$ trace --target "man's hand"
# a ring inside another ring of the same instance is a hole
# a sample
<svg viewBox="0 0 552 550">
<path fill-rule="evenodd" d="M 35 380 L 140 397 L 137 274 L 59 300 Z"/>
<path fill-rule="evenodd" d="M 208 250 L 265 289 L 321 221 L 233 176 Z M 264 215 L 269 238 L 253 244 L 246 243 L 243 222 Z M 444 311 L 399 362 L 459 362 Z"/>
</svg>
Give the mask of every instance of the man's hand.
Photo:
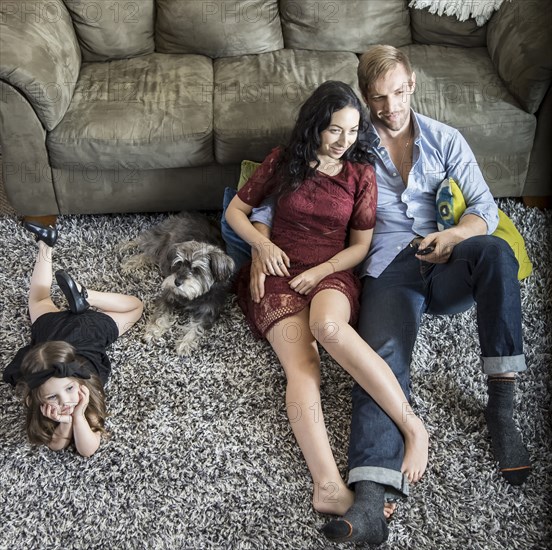
<svg viewBox="0 0 552 550">
<path fill-rule="evenodd" d="M 416 254 L 419 259 L 432 263 L 446 263 L 449 259 L 455 246 L 464 240 L 477 235 L 485 235 L 487 232 L 487 225 L 485 221 L 477 215 L 471 214 L 465 214 L 460 220 L 458 224 L 450 228 L 443 231 L 431 233 L 421 240 L 418 250 L 422 250 L 430 246 L 435 247 L 432 252 L 424 255 Z"/>
<path fill-rule="evenodd" d="M 418 251 L 422 251 L 428 247 L 432 247 L 434 251 L 424 254 L 416 253 L 417 258 L 426 262 L 438 264 L 443 264 L 448 262 L 455 245 L 464 240 L 453 233 L 452 230 L 444 230 L 444 231 L 432 233 L 426 236 L 419 244 Z"/>
<path fill-rule="evenodd" d="M 250 291 L 253 302 L 259 303 L 264 296 L 264 286 L 266 275 L 263 270 L 263 267 L 259 258 L 256 252 L 253 252 L 250 273 Z"/>
</svg>

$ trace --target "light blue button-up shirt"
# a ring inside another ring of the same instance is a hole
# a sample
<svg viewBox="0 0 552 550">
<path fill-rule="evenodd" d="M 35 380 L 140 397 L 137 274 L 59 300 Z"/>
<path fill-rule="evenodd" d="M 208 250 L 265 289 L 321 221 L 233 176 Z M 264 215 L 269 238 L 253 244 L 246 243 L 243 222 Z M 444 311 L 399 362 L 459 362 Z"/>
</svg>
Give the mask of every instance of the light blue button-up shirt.
<svg viewBox="0 0 552 550">
<path fill-rule="evenodd" d="M 494 233 L 498 223 L 498 209 L 470 147 L 458 130 L 427 117 L 411 111 L 414 124 L 414 139 L 412 167 L 408 177 L 408 185 L 405 186 L 399 171 L 394 165 L 374 126 L 371 123 L 366 138 L 376 158 L 375 165 L 378 196 L 376 222 L 369 254 L 359 270 L 359 276 L 369 275 L 377 278 L 393 260 L 411 241 L 417 235 L 425 236 L 437 230 L 436 191 L 445 178 L 453 178 L 459 186 L 465 199 L 467 207 L 464 214 L 474 214 L 486 221 L 488 234 Z"/>
<path fill-rule="evenodd" d="M 458 130 L 427 117 L 411 111 L 414 125 L 413 165 L 408 177 L 408 185 L 405 186 L 399 171 L 394 165 L 374 126 L 370 124 L 368 134 L 362 138 L 368 141 L 375 156 L 375 166 L 378 195 L 376 222 L 369 254 L 359 269 L 359 275 L 378 277 L 393 260 L 411 241 L 417 235 L 425 236 L 437 231 L 437 219 L 436 192 L 443 180 L 450 177 L 459 185 L 467 205 L 464 214 L 474 214 L 486 221 L 488 234 L 494 233 L 498 223 L 498 209 L 470 147 Z M 252 210 L 251 221 L 258 221 L 270 226 L 272 221 L 272 204 Z"/>
</svg>

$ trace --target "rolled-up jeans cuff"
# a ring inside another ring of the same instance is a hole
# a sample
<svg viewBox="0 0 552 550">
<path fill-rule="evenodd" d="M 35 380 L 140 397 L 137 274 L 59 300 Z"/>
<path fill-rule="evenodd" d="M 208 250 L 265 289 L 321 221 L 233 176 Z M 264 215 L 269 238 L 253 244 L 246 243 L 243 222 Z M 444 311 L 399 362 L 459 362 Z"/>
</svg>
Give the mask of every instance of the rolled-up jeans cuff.
<svg viewBox="0 0 552 550">
<path fill-rule="evenodd" d="M 522 353 L 521 355 L 498 357 L 481 357 L 482 369 L 485 374 L 490 375 L 501 374 L 511 372 L 522 372 L 526 370 L 525 356 Z"/>
<path fill-rule="evenodd" d="M 348 484 L 351 485 L 359 481 L 372 481 L 380 484 L 386 486 L 386 490 L 385 495 L 386 499 L 404 498 L 409 496 L 409 484 L 407 479 L 401 472 L 387 468 L 372 466 L 362 466 L 351 469 L 349 472 Z"/>
</svg>

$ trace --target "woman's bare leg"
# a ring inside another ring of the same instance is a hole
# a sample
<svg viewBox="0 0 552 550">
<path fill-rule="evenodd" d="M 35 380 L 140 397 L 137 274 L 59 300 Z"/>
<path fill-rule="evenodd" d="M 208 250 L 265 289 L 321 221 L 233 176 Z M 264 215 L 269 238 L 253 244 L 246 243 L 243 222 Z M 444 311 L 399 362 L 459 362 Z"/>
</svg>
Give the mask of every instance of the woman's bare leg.
<svg viewBox="0 0 552 550">
<path fill-rule="evenodd" d="M 387 364 L 360 336 L 348 322 L 350 315 L 350 305 L 346 295 L 336 290 L 325 290 L 318 293 L 311 302 L 310 324 L 313 329 L 313 333 L 319 342 L 327 351 L 379 405 L 397 425 L 405 438 L 405 451 L 401 471 L 413 483 L 418 481 L 426 469 L 428 458 L 428 434 L 422 422 L 413 412 L 404 393 L 395 376 Z"/>
<path fill-rule="evenodd" d="M 286 400 L 287 414 L 295 436 L 307 463 L 314 484 L 313 505 L 318 512 L 343 515 L 353 503 L 354 495 L 346 486 L 338 470 L 329 442 L 321 406 L 320 385 L 320 361 L 316 342 L 311 333 L 308 324 L 308 310 L 305 309 L 297 315 L 283 320 L 270 330 L 267 336 L 283 367 L 287 377 Z"/>
</svg>

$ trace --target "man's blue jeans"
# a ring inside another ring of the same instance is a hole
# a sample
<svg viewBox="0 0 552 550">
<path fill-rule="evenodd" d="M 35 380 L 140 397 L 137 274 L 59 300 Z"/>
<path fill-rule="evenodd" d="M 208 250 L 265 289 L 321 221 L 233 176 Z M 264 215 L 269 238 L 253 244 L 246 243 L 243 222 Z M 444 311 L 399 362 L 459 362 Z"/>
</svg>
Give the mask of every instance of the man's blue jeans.
<svg viewBox="0 0 552 550">
<path fill-rule="evenodd" d="M 483 370 L 487 375 L 522 371 L 526 368 L 522 347 L 520 290 L 517 277 L 518 263 L 509 245 L 502 239 L 490 236 L 477 236 L 457 244 L 447 264 L 430 264 L 415 257 L 415 250 L 407 246 L 378 278 L 364 277 L 358 330 L 363 338 L 391 367 L 408 399 L 410 399 L 410 365 L 412 352 L 423 312 L 437 315 L 452 314 L 467 310 L 476 302 L 478 330 Z M 398 428 L 361 387 L 355 384 L 352 391 L 353 406 L 349 454 L 349 484 L 366 479 L 389 486 L 391 493 L 408 496 L 408 482 L 400 471 L 403 458 L 403 438 Z"/>
<path fill-rule="evenodd" d="M 236 195 L 237 191 L 234 189 L 226 187 L 224 192 L 223 203 L 223 209 L 221 221 L 221 233 L 226 245 L 226 252 L 235 262 L 235 270 L 236 272 L 245 264 L 251 260 L 251 247 L 235 233 L 226 220 L 225 215 L 226 210 L 233 197 Z"/>
</svg>

